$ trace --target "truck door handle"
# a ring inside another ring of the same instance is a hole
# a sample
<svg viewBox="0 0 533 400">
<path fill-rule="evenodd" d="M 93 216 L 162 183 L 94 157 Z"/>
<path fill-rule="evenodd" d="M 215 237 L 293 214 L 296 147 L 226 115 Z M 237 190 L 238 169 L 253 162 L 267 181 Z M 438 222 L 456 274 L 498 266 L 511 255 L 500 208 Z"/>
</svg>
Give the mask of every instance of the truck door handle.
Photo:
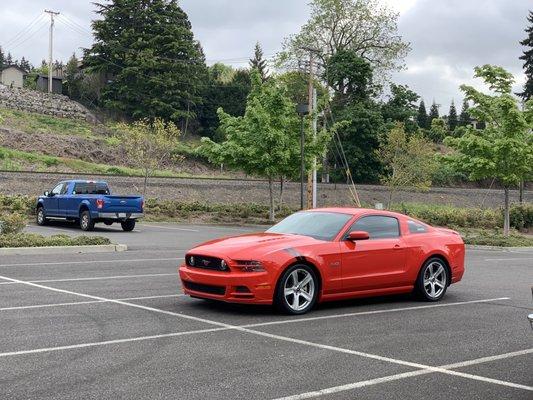
<svg viewBox="0 0 533 400">
<path fill-rule="evenodd" d="M 395 245 L 393 248 L 393 250 L 401 250 L 404 248 L 399 245 Z"/>
</svg>

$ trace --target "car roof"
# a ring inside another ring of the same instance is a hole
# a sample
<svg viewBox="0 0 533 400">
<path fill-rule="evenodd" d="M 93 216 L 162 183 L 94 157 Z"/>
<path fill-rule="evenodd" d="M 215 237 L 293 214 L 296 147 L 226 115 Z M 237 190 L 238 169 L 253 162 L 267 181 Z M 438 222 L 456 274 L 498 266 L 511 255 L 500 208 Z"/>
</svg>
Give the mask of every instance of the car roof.
<svg viewBox="0 0 533 400">
<path fill-rule="evenodd" d="M 77 179 L 75 180 L 67 180 L 60 182 L 63 183 L 102 183 L 107 184 L 107 182 L 99 180 L 85 180 Z"/>
<path fill-rule="evenodd" d="M 305 211 L 314 212 L 322 212 L 341 213 L 356 216 L 372 213 L 377 214 L 396 217 L 405 217 L 405 215 L 398 213 L 390 211 L 384 210 L 380 210 L 363 208 L 347 207 L 329 207 L 327 208 L 319 208 L 307 210 Z"/>
</svg>

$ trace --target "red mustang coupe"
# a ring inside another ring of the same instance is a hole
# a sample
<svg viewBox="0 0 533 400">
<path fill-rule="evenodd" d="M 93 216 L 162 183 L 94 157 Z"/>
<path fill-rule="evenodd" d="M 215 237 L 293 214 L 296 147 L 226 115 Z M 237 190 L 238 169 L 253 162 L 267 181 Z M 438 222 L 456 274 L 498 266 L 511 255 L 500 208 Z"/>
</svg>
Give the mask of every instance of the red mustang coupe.
<svg viewBox="0 0 533 400">
<path fill-rule="evenodd" d="M 326 208 L 295 213 L 263 233 L 251 234 L 213 240 L 189 250 L 179 271 L 185 293 L 193 297 L 218 300 L 237 303 L 274 304 L 286 313 L 303 314 L 310 310 L 317 302 L 362 297 L 415 292 L 426 301 L 438 301 L 443 297 L 448 286 L 461 280 L 464 272 L 465 246 L 459 234 L 451 230 L 432 227 L 417 220 L 401 214 L 367 209 L 337 208 Z"/>
</svg>

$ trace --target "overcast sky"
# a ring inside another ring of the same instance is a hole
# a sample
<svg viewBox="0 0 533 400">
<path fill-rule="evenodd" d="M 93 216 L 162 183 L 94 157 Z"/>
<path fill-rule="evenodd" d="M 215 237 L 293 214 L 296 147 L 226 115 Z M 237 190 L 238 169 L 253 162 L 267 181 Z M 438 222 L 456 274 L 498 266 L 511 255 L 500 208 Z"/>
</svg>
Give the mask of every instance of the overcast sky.
<svg viewBox="0 0 533 400">
<path fill-rule="evenodd" d="M 516 91 L 524 82 L 519 56 L 522 50 L 518 42 L 524 38 L 528 8 L 533 9 L 532 0 L 382 0 L 400 12 L 399 33 L 411 44 L 412 50 L 406 60 L 406 69 L 393 75 L 394 82 L 408 85 L 423 97 L 426 103 L 436 102 L 442 105 L 441 112 L 447 113 L 450 101 L 454 98 L 457 104 L 463 99 L 458 86 L 463 83 L 475 84 L 472 75 L 474 66 L 489 63 L 503 66 L 512 72 L 517 79 Z M 260 41 L 264 48 L 265 54 L 269 56 L 279 51 L 283 38 L 298 31 L 309 15 L 307 0 L 182 0 L 181 4 L 191 19 L 195 35 L 201 42 L 209 62 L 221 60 L 234 65 L 241 65 L 251 53 L 256 41 Z M 56 21 L 54 58 L 67 60 L 71 53 L 91 44 L 90 20 L 94 18 L 92 2 L 85 0 L 22 0 L 12 1 L 2 0 L 2 11 L 0 15 L 0 45 L 19 59 L 24 56 L 36 65 L 48 55 L 48 20 L 42 14 L 44 8 L 60 11 L 62 15 Z"/>
</svg>

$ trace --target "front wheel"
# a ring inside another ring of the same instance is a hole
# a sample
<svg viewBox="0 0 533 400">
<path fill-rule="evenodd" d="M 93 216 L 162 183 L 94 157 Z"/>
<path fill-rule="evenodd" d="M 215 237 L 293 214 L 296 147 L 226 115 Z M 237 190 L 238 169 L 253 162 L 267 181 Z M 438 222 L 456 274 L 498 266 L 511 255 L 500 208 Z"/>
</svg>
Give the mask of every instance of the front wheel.
<svg viewBox="0 0 533 400">
<path fill-rule="evenodd" d="M 446 266 L 440 258 L 431 258 L 424 263 L 417 280 L 416 291 L 423 300 L 435 302 L 442 299 L 446 292 L 448 284 L 448 271 Z"/>
<path fill-rule="evenodd" d="M 95 223 L 93 219 L 92 219 L 89 211 L 83 211 L 80 216 L 80 228 L 84 231 L 92 231 L 94 228 Z"/>
<path fill-rule="evenodd" d="M 46 215 L 43 207 L 42 206 L 38 208 L 36 216 L 36 222 L 39 226 L 43 226 L 47 224 L 48 222 L 48 218 L 47 220 Z"/>
<path fill-rule="evenodd" d="M 136 221 L 132 219 L 130 219 L 121 222 L 122 229 L 127 232 L 133 231 L 135 227 Z"/>
<path fill-rule="evenodd" d="M 287 270 L 282 276 L 277 286 L 275 297 L 275 303 L 282 312 L 295 315 L 307 313 L 315 305 L 318 295 L 318 281 L 315 273 L 312 268 L 306 265 L 294 265 Z"/>
</svg>

